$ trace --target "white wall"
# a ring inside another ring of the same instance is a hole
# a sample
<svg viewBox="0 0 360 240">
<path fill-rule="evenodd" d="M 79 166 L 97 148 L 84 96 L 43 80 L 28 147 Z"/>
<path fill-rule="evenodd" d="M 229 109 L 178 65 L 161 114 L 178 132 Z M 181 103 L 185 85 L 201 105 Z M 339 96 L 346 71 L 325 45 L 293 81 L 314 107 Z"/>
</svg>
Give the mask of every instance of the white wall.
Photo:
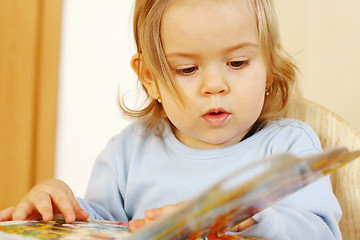
<svg viewBox="0 0 360 240">
<path fill-rule="evenodd" d="M 109 139 L 130 122 L 122 116 L 117 106 L 118 86 L 121 92 L 132 89 L 136 89 L 136 78 L 129 64 L 132 55 L 135 51 L 132 35 L 132 23 L 130 15 L 133 1 L 125 0 L 74 0 L 63 0 L 63 18 L 61 52 L 58 121 L 56 155 L 56 177 L 61 179 L 68 183 L 77 196 L 83 196 L 92 166 L 96 157 L 102 150 Z M 133 93 L 129 99 L 134 99 Z"/>
<path fill-rule="evenodd" d="M 130 58 L 135 51 L 131 33 L 131 11 L 133 0 L 64 0 L 62 43 L 57 145 L 56 150 L 56 176 L 68 183 L 78 197 L 83 195 L 94 160 L 110 138 L 129 123 L 121 114 L 116 105 L 118 86 L 124 91 L 128 89 L 135 89 L 136 78 L 129 65 Z M 360 5 L 359 0 L 274 0 L 278 9 L 281 34 L 285 46 L 295 58 L 300 67 L 303 92 L 306 97 L 322 104 L 340 115 L 360 130 L 360 102 L 358 98 L 360 90 L 360 46 L 360 18 L 358 12 Z M 135 98 L 132 94 L 130 101 L 135 103 Z"/>
<path fill-rule="evenodd" d="M 273 0 L 277 5 L 281 36 L 286 49 L 294 56 L 302 73 L 300 78 L 304 96 L 324 106 L 333 111 L 342 117 L 358 130 L 360 131 L 360 103 L 359 99 L 360 85 L 360 17 L 359 13 L 360 5 L 360 1 L 356 0 Z"/>
</svg>

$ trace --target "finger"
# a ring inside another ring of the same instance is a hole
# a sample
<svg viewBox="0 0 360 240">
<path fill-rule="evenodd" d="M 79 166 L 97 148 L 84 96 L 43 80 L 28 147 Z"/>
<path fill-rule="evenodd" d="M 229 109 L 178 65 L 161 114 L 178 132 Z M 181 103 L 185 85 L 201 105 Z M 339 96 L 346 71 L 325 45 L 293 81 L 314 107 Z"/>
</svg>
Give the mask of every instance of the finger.
<svg viewBox="0 0 360 240">
<path fill-rule="evenodd" d="M 10 207 L 5 209 L 1 211 L 0 212 L 0 222 L 5 221 L 9 221 L 13 220 L 13 214 L 16 208 L 14 207 Z"/>
<path fill-rule="evenodd" d="M 19 204 L 15 209 L 15 210 L 13 213 L 13 220 L 24 220 L 28 219 L 29 216 L 35 216 L 36 214 L 37 213 L 33 213 L 37 211 L 33 203 L 28 201 L 23 201 L 19 203 Z"/>
<path fill-rule="evenodd" d="M 248 228 L 258 223 L 251 217 L 249 218 L 248 219 L 244 221 L 239 224 L 239 230 L 242 231 L 243 231 Z"/>
<path fill-rule="evenodd" d="M 129 228 L 131 232 L 135 232 L 142 228 L 144 225 L 145 227 L 146 221 L 143 219 L 136 219 L 138 220 L 133 220 L 129 221 Z"/>
<path fill-rule="evenodd" d="M 62 193 L 64 192 L 59 192 L 58 194 L 54 194 L 51 199 L 56 206 L 59 211 L 64 217 L 64 218 L 67 223 L 71 223 L 75 221 L 76 219 L 75 213 L 71 201 L 68 197 L 67 194 Z"/>
<path fill-rule="evenodd" d="M 247 219 L 231 228 L 230 231 L 235 232 L 239 232 L 243 231 L 252 226 L 258 223 L 252 218 L 248 218 L 250 219 Z"/>
<path fill-rule="evenodd" d="M 148 221 L 152 221 L 157 219 L 161 217 L 174 211 L 175 211 L 176 207 L 176 205 L 166 205 L 159 208 L 153 209 L 149 209 L 145 210 L 145 220 Z"/>
<path fill-rule="evenodd" d="M 165 205 L 160 208 L 153 209 L 149 209 L 145 211 L 145 218 L 148 220 L 154 220 L 164 215 L 169 214 L 173 212 L 180 207 L 181 207 L 189 202 L 190 201 L 185 201 L 172 205 Z"/>
<path fill-rule="evenodd" d="M 73 210 L 75 214 L 75 218 L 81 220 L 87 220 L 89 218 L 89 214 L 84 210 L 81 207 L 70 188 L 68 188 L 66 189 L 67 195 L 71 203 Z"/>
<path fill-rule="evenodd" d="M 71 189 L 64 183 L 63 184 L 63 188 L 66 193 L 67 196 L 72 206 L 73 211 L 75 215 L 75 220 L 77 219 L 82 220 L 86 220 L 89 218 L 89 214 L 84 210 L 83 210 L 78 202 L 75 197 Z"/>
<path fill-rule="evenodd" d="M 167 205 L 163 206 L 159 209 L 161 209 L 161 216 L 172 213 L 173 212 L 180 206 L 182 205 L 179 203 L 175 205 Z"/>
<path fill-rule="evenodd" d="M 87 220 L 89 218 L 89 214 L 84 210 L 83 210 L 78 202 L 75 198 L 72 198 L 71 200 L 73 208 L 75 213 L 76 219 L 83 220 Z"/>
<path fill-rule="evenodd" d="M 36 208 L 42 217 L 43 221 L 51 221 L 54 217 L 54 209 L 53 209 L 51 197 L 46 193 L 45 192 L 41 192 L 40 194 L 39 192 L 35 198 L 35 202 L 34 203 Z"/>
<path fill-rule="evenodd" d="M 75 210 L 76 219 L 83 220 L 83 221 L 88 219 L 89 217 L 89 213 L 88 213 L 84 210 L 81 208 L 77 210 Z"/>
<path fill-rule="evenodd" d="M 162 210 L 157 208 L 158 209 L 147 209 L 145 212 L 145 218 L 149 220 L 154 220 L 161 216 L 162 214 Z"/>
</svg>

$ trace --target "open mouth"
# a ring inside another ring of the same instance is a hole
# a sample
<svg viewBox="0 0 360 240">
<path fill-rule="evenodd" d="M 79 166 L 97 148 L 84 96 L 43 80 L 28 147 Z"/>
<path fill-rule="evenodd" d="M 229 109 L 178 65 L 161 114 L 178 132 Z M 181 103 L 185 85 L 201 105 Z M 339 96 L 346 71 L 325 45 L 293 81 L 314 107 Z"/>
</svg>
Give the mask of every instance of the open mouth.
<svg viewBox="0 0 360 240">
<path fill-rule="evenodd" d="M 222 109 L 212 109 L 202 116 L 202 117 L 207 123 L 213 126 L 220 126 L 226 123 L 229 118 L 230 118 L 231 115 L 232 114 Z"/>
</svg>

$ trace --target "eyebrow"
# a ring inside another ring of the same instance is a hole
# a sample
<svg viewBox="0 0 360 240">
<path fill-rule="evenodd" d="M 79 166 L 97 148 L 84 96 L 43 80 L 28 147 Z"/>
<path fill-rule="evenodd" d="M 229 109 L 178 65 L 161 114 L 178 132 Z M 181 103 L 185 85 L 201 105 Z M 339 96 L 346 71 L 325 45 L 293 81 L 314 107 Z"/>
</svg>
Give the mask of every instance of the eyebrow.
<svg viewBox="0 0 360 240">
<path fill-rule="evenodd" d="M 244 48 L 258 48 L 259 46 L 260 45 L 253 43 L 249 42 L 245 42 L 227 48 L 223 50 L 224 53 L 228 53 L 233 51 L 236 50 Z M 171 53 L 167 54 L 166 55 L 167 58 L 176 57 L 183 57 L 194 58 L 198 57 L 198 55 L 193 53 L 179 52 L 169 52 Z"/>
<path fill-rule="evenodd" d="M 241 43 L 237 45 L 230 47 L 224 50 L 224 52 L 231 52 L 238 49 L 245 48 L 259 48 L 259 45 L 251 42 L 243 42 L 245 43 Z"/>
</svg>

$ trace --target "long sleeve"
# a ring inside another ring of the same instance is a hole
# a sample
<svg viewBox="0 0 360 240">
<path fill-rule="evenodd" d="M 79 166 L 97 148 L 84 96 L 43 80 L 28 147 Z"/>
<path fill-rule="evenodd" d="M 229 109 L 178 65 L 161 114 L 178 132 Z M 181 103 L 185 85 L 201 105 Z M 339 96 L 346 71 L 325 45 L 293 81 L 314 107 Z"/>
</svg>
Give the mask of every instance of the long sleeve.
<svg viewBox="0 0 360 240">
<path fill-rule="evenodd" d="M 342 239 L 340 230 L 338 224 L 342 213 L 338 201 L 333 193 L 330 178 L 326 176 L 291 195 L 253 217 L 258 223 L 240 234 L 247 236 L 252 236 L 267 239 L 277 239 L 284 240 L 289 239 L 293 240 L 302 239 L 324 239 L 328 240 L 335 239 Z M 271 148 L 273 153 L 289 152 L 294 155 L 304 157 L 322 151 L 320 141 L 315 132 L 307 125 L 297 121 L 286 127 L 292 131 L 277 135 L 275 143 Z"/>
<path fill-rule="evenodd" d="M 98 157 L 95 163 L 88 185 L 85 197 L 85 199 L 77 199 L 84 210 L 88 212 L 90 216 L 89 219 L 97 219 L 114 220 L 127 222 L 128 218 L 124 209 L 124 201 L 119 186 L 123 183 L 122 178 L 124 178 L 125 173 L 117 171 L 120 169 L 115 164 L 118 159 L 114 150 L 114 139 L 110 140 L 105 149 Z"/>
<path fill-rule="evenodd" d="M 338 222 L 341 216 L 341 209 L 336 199 L 332 193 L 330 181 L 329 177 L 325 177 L 299 191 L 283 200 L 271 207 L 254 216 L 254 219 L 259 222 L 254 226 L 242 232 L 241 234 L 268 239 L 286 240 L 318 239 L 341 239 L 341 234 L 338 227 Z"/>
</svg>

